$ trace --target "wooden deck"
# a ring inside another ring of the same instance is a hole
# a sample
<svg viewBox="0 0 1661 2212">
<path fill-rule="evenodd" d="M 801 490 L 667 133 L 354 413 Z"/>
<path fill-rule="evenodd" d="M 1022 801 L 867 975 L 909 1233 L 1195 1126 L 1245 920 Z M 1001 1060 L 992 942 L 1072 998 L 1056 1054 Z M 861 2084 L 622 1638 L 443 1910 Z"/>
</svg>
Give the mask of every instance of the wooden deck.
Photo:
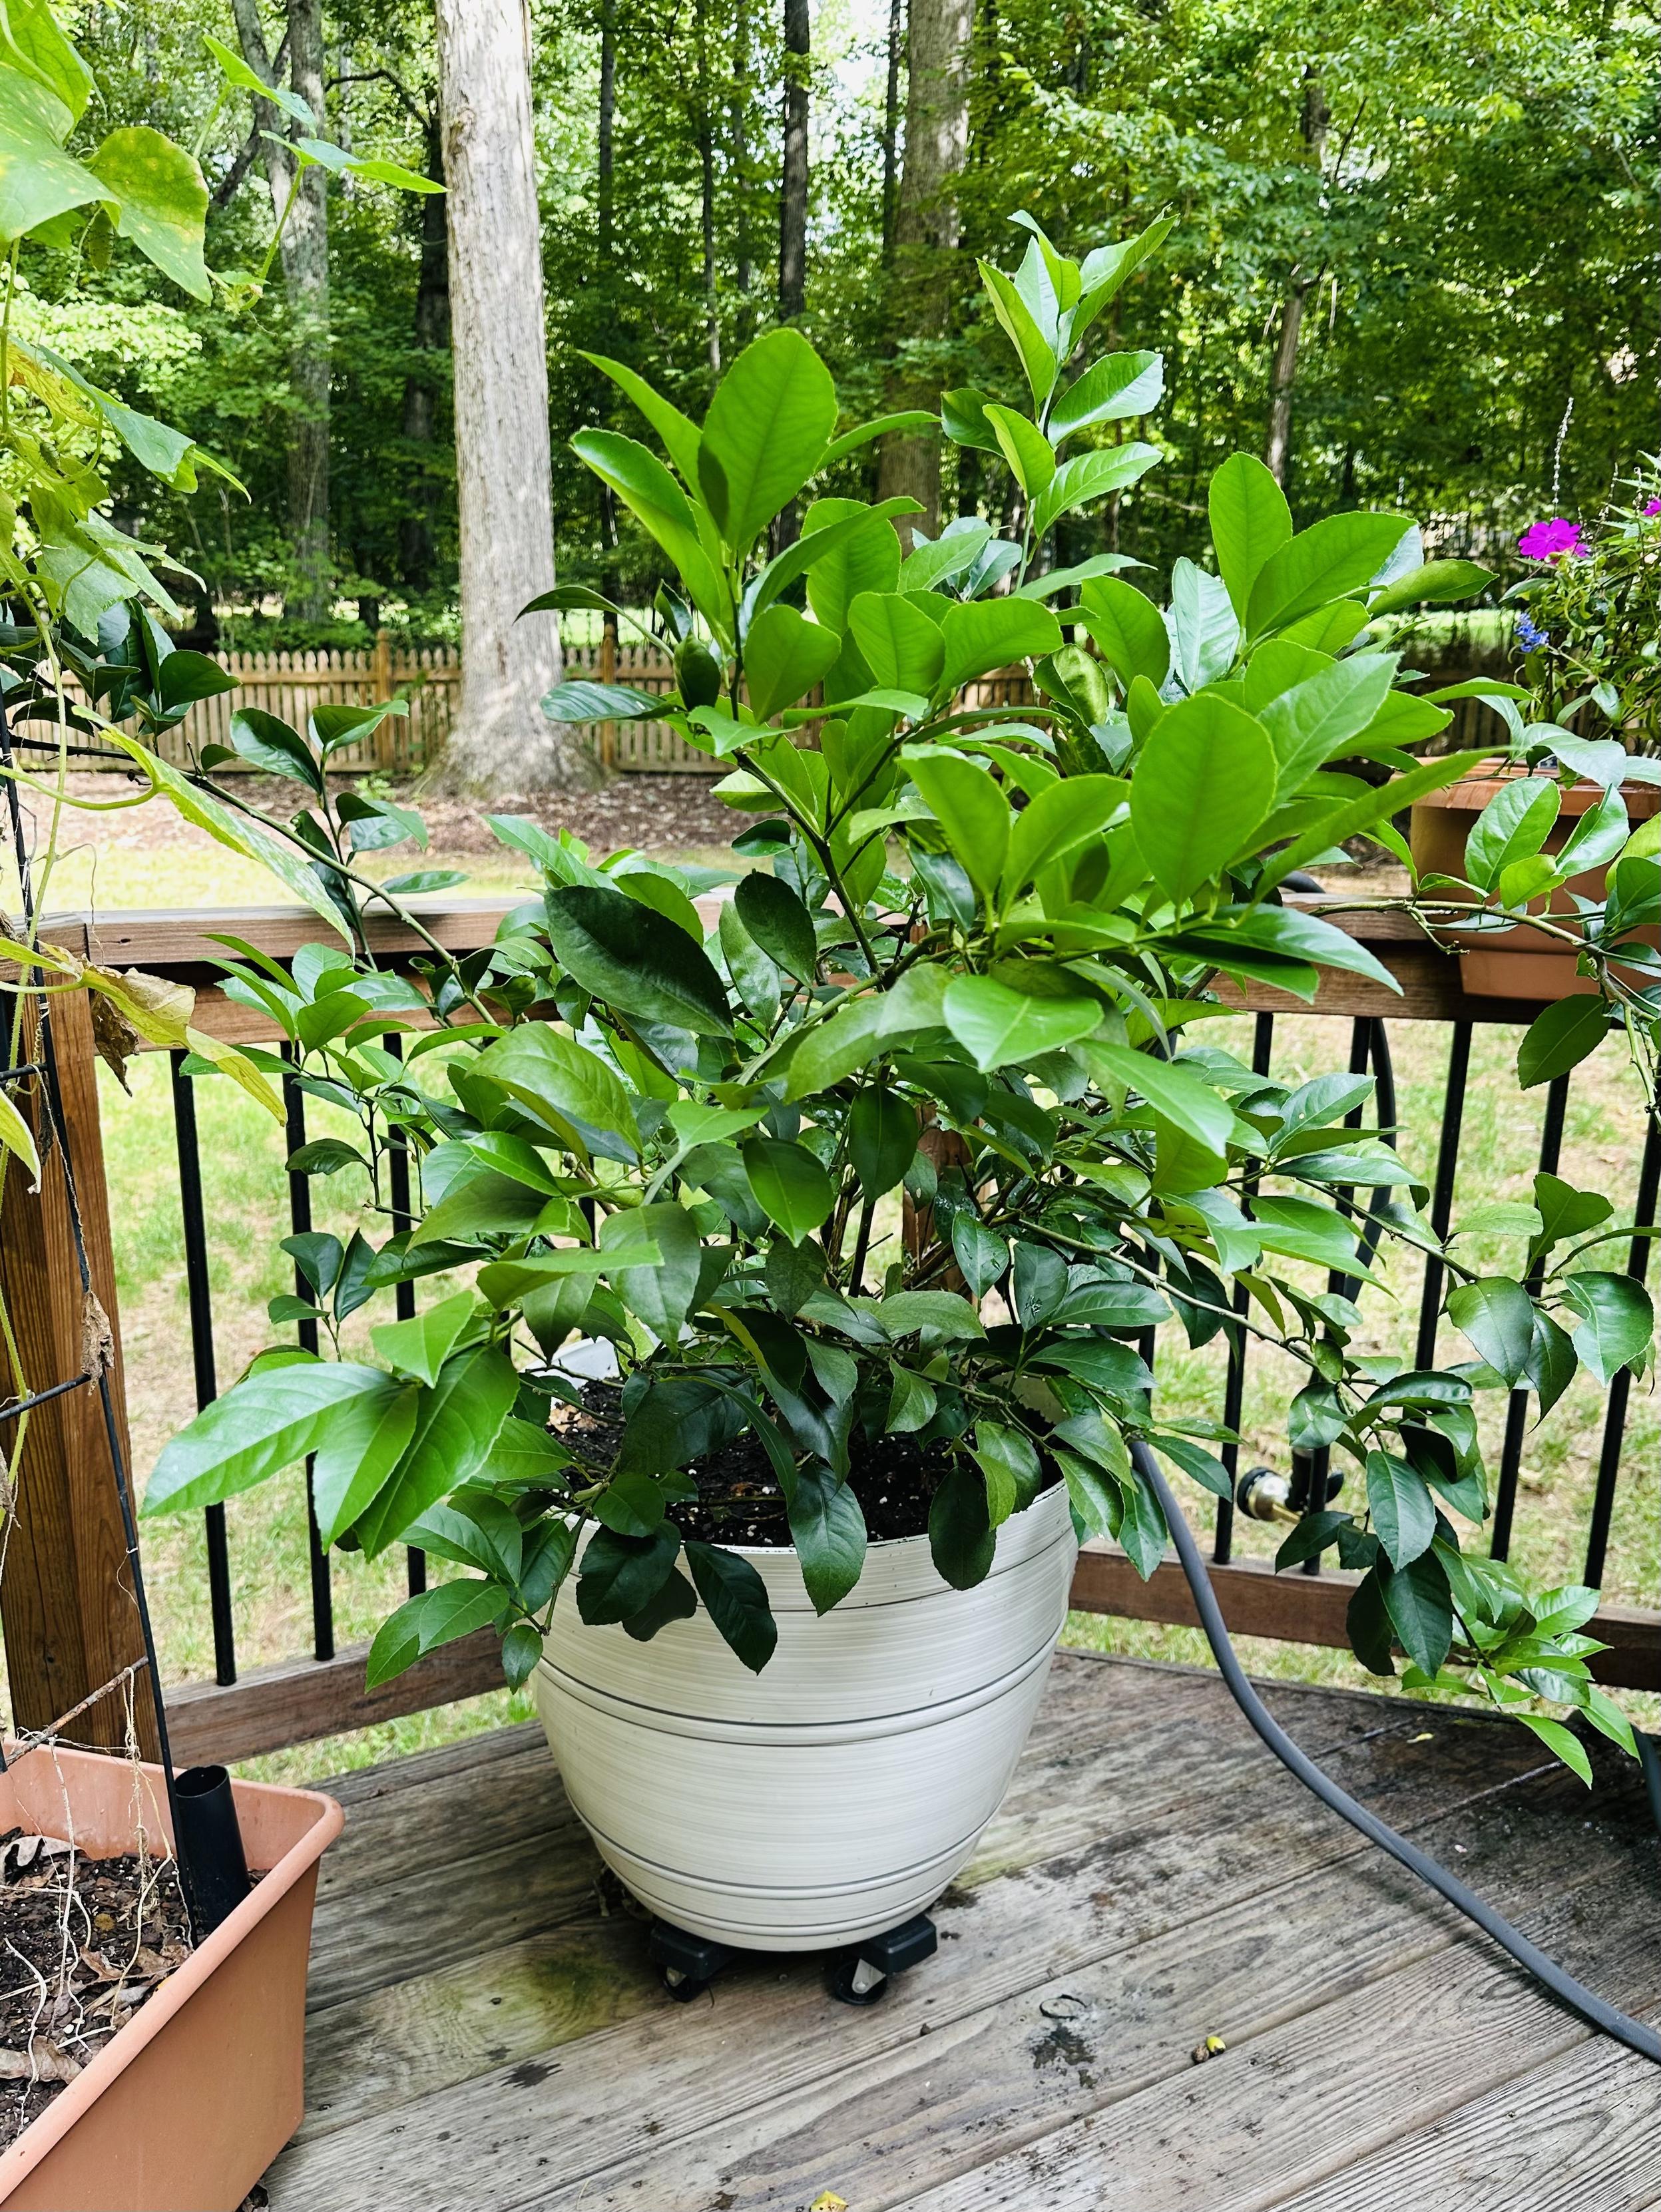
<svg viewBox="0 0 1661 2212">
<path fill-rule="evenodd" d="M 265 2180 L 273 2212 L 804 2212 L 825 2191 L 856 2212 L 1635 2212 L 1661 2203 L 1661 2072 L 1580 2027 L 1461 1920 L 1322 1808 L 1258 1746 L 1214 1676 L 1065 1653 L 1007 1803 L 937 1914 L 942 1948 L 867 2011 L 831 2002 L 813 1961 L 766 1959 L 729 1971 L 690 2006 L 669 2001 L 644 1959 L 644 1928 L 605 1884 L 534 1729 L 512 1729 L 341 1781 L 346 1832 L 325 1863 L 312 1965 L 307 2122 Z M 1515 1728 L 1362 1694 L 1277 1686 L 1269 1699 L 1284 1723 L 1347 1787 L 1433 1850 L 1614 2002 L 1652 2017 L 1661 2007 L 1661 1855 L 1634 1770 L 1611 1755 L 1591 1797 Z M 1227 2050 L 1196 2064 L 1208 2035 Z"/>
</svg>

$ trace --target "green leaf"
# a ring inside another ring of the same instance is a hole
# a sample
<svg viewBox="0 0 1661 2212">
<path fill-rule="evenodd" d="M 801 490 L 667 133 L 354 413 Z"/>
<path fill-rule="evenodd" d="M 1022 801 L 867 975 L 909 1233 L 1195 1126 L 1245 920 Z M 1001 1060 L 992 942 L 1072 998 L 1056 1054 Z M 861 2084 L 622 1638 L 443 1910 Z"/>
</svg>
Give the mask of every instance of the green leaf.
<svg viewBox="0 0 1661 2212">
<path fill-rule="evenodd" d="M 1369 618 L 1418 605 L 1447 603 L 1472 596 L 1494 580 L 1493 573 L 1471 562 L 1454 558 L 1431 561 L 1395 580 L 1368 599 Z"/>
<path fill-rule="evenodd" d="M 743 1665 L 757 1674 L 771 1657 L 778 1637 L 763 1578 L 749 1561 L 735 1552 L 703 1542 L 688 1540 L 684 1547 L 697 1592 L 721 1636 Z"/>
<path fill-rule="evenodd" d="M 1530 1360 L 1534 1338 L 1535 1310 L 1527 1292 L 1516 1280 L 1504 1277 L 1484 1279 L 1458 1286 L 1447 1297 L 1447 1315 L 1481 1357 L 1513 1388 L 1522 1378 Z"/>
<path fill-rule="evenodd" d="M 545 1127 L 563 1139 L 574 1128 L 591 1150 L 600 1149 L 593 1139 L 604 1132 L 619 1140 L 627 1158 L 637 1157 L 641 1141 L 631 1102 L 618 1075 L 595 1054 L 549 1024 L 539 1022 L 522 1025 L 486 1048 L 473 1064 L 473 1073 L 488 1078 Z M 605 1157 L 618 1157 L 616 1148 L 604 1147 Z"/>
<path fill-rule="evenodd" d="M 587 1626 L 621 1623 L 638 1613 L 654 1599 L 672 1572 L 683 1546 L 678 1529 L 666 1522 L 647 1538 L 630 1538 L 605 1527 L 598 1528 L 584 1549 L 575 1588 L 579 1615 Z"/>
<path fill-rule="evenodd" d="M 946 653 L 940 629 L 910 595 L 897 592 L 860 592 L 848 607 L 848 625 L 861 654 L 878 685 L 928 696 L 939 683 Z"/>
<path fill-rule="evenodd" d="M 952 1589 L 970 1589 L 984 1580 L 992 1565 L 996 1542 L 995 1530 L 989 1517 L 985 1480 L 974 1469 L 958 1462 L 946 1476 L 931 1501 L 928 1521 L 931 1554 L 936 1571 Z"/>
<path fill-rule="evenodd" d="M 904 410 L 881 416 L 837 436 L 827 447 L 819 465 L 821 471 L 877 439 L 889 436 L 910 438 L 937 434 L 940 426 L 936 415 L 923 410 Z"/>
<path fill-rule="evenodd" d="M 1304 531 L 1269 555 L 1250 587 L 1244 622 L 1250 636 L 1261 636 L 1332 600 L 1349 595 L 1367 584 L 1395 550 L 1411 524 L 1401 515 L 1351 511 L 1330 516 Z"/>
<path fill-rule="evenodd" d="M 108 188 L 84 166 L 64 152 L 44 119 L 44 112 L 62 112 L 50 105 L 56 96 L 48 92 L 37 114 L 36 81 L 13 69 L 0 69 L 0 239 L 19 238 L 72 210 L 106 199 Z"/>
<path fill-rule="evenodd" d="M 550 890 L 545 899 L 550 941 L 562 965 L 582 988 L 606 1004 L 648 1022 L 661 1023 L 709 1036 L 724 1036 L 732 1030 L 726 991 L 709 958 L 672 922 L 615 890 L 584 885 L 564 885 Z"/>
<path fill-rule="evenodd" d="M 824 1462 L 809 1460 L 796 1470 L 788 1510 L 789 1525 L 806 1590 L 818 1614 L 829 1611 L 856 1585 L 864 1565 L 867 1540 L 866 1524 L 856 1495 Z"/>
<path fill-rule="evenodd" d="M 1049 441 L 1031 420 L 1013 409 L 989 404 L 985 410 L 985 418 L 991 427 L 1002 455 L 1023 490 L 1031 498 L 1042 490 L 1055 475 L 1055 456 Z"/>
<path fill-rule="evenodd" d="M 1383 1586 L 1384 1607 L 1409 1657 L 1430 1677 L 1438 1674 L 1451 1646 L 1452 1635 L 1452 1601 L 1447 1576 L 1439 1559 L 1427 1551 L 1390 1574 Z"/>
<path fill-rule="evenodd" d="M 600 1227 L 599 1245 L 613 1261 L 611 1279 L 629 1311 L 643 1322 L 660 1343 L 673 1346 L 697 1299 L 703 1255 L 702 1239 L 693 1217 L 680 1205 L 666 1201 L 611 1213 Z M 642 1245 L 657 1255 L 634 1267 L 624 1263 L 634 1245 Z"/>
<path fill-rule="evenodd" d="M 1534 1177 L 1535 1204 L 1541 1224 L 1530 1253 L 1530 1259 L 1543 1257 L 1555 1243 L 1580 1235 L 1608 1220 L 1614 1211 L 1609 1200 L 1600 1193 L 1580 1190 L 1555 1175 L 1542 1170 Z"/>
<path fill-rule="evenodd" d="M 1332 1208 L 1303 1198 L 1261 1197 L 1254 1201 L 1254 1224 L 1264 1249 L 1297 1258 L 1308 1259 L 1344 1273 L 1356 1271 L 1356 1231 Z"/>
<path fill-rule="evenodd" d="M 54 104 L 61 126 L 55 134 L 61 139 L 83 112 L 95 85 L 93 73 L 58 26 L 48 0 L 12 0 L 0 17 L 0 62 L 24 76 Z"/>
<path fill-rule="evenodd" d="M 254 1374 L 212 1402 L 163 1448 L 146 1487 L 143 1510 L 146 1515 L 215 1504 L 254 1486 L 315 1450 L 340 1411 L 356 1399 L 368 1395 L 384 1401 L 388 1379 L 381 1369 L 366 1364 L 307 1360 Z"/>
<path fill-rule="evenodd" d="M 1372 724 L 1390 691 L 1395 671 L 1395 657 L 1385 654 L 1358 654 L 1327 666 L 1273 698 L 1258 713 L 1275 750 L 1278 772 L 1278 796 L 1284 800 L 1299 790 L 1311 775 L 1329 760 L 1338 757 Z"/>
<path fill-rule="evenodd" d="M 1066 776 L 1038 791 L 1015 817 L 1010 830 L 1008 848 L 999 893 L 1005 902 L 1023 889 L 1042 871 L 1097 835 L 1129 797 L 1129 785 L 1120 778 L 1104 775 L 1083 774 Z"/>
<path fill-rule="evenodd" d="M 983 259 L 977 265 L 998 320 L 1014 345 L 1036 406 L 1041 407 L 1055 386 L 1059 364 L 1043 331 L 1011 280 L 994 264 Z M 952 422 L 942 411 L 949 435 L 957 435 Z M 952 398 L 962 399 L 963 394 L 953 394 Z"/>
<path fill-rule="evenodd" d="M 1022 660 L 1038 658 L 1058 650 L 1065 641 L 1056 615 L 1038 603 L 1012 596 L 951 605 L 943 623 L 944 664 L 940 682 L 952 695 L 979 676 Z"/>
<path fill-rule="evenodd" d="M 1621 1367 L 1640 1357 L 1650 1345 L 1653 1319 L 1652 1302 L 1646 1288 L 1630 1275 L 1589 1271 L 1568 1274 L 1563 1280 L 1564 1297 L 1582 1320 L 1573 1334 L 1573 1344 L 1583 1364 L 1606 1386 Z"/>
<path fill-rule="evenodd" d="M 749 704 L 760 721 L 800 699 L 828 674 L 843 648 L 838 634 L 806 619 L 793 606 L 775 603 L 751 622 L 744 647 L 744 672 Z"/>
<path fill-rule="evenodd" d="M 1254 456 L 1241 453 L 1231 456 L 1212 476 L 1208 495 L 1209 520 L 1218 565 L 1237 614 L 1244 621 L 1253 585 L 1269 559 L 1293 540 L 1293 519 L 1283 490 L 1271 471 Z"/>
<path fill-rule="evenodd" d="M 705 418 L 697 459 L 698 483 L 729 548 L 741 553 L 820 467 L 835 428 L 838 410 L 834 384 L 822 361 L 799 331 L 788 326 L 770 331 L 751 344 L 723 378 Z"/>
<path fill-rule="evenodd" d="M 920 749 L 907 757 L 906 768 L 944 831 L 951 848 L 980 891 L 989 899 L 996 889 L 1008 852 L 1012 811 L 1007 796 L 992 775 L 979 763 L 955 754 Z"/>
<path fill-rule="evenodd" d="M 984 1333 L 979 1319 L 969 1302 L 956 1293 L 935 1291 L 892 1291 L 882 1298 L 876 1310 L 879 1322 L 891 1338 L 897 1340 L 921 1331 L 930 1331 L 943 1340 L 968 1340 L 980 1337 Z"/>
<path fill-rule="evenodd" d="M 1150 1054 L 1104 1041 L 1093 1045 L 1090 1059 L 1117 1080 L 1139 1092 L 1159 1114 L 1212 1152 L 1221 1152 L 1230 1139 L 1234 1122 L 1233 1109 L 1193 1071 L 1181 1065 L 1157 1059 Z"/>
<path fill-rule="evenodd" d="M 1259 879 L 1260 891 L 1266 892 L 1326 849 L 1368 831 L 1385 817 L 1410 807 L 1417 799 L 1457 780 L 1485 759 L 1481 752 L 1467 751 L 1445 757 L 1364 793 L 1323 817 L 1269 860 Z"/>
<path fill-rule="evenodd" d="M 304 783 L 320 794 L 325 785 L 319 763 L 305 740 L 287 723 L 259 708 L 242 708 L 232 714 L 229 726 L 230 743 L 239 756 L 267 772 Z"/>
<path fill-rule="evenodd" d="M 440 1370 L 474 1316 L 477 1303 L 472 1291 L 464 1291 L 406 1320 L 378 1325 L 370 1330 L 371 1342 L 389 1365 L 429 1386 L 435 1385 Z"/>
<path fill-rule="evenodd" d="M 1128 488 L 1159 461 L 1159 449 L 1141 441 L 1081 453 L 1062 465 L 1033 506 L 1031 526 L 1035 538 L 1042 537 L 1053 524 L 1085 504 Z"/>
<path fill-rule="evenodd" d="M 635 404 L 658 434 L 688 489 L 696 489 L 698 482 L 697 464 L 700 434 L 697 426 L 630 368 L 599 354 L 585 353 L 581 356 L 607 376 Z"/>
<path fill-rule="evenodd" d="M 746 874 L 738 885 L 733 900 L 739 917 L 749 936 L 776 965 L 801 981 L 811 981 L 816 972 L 818 955 L 813 919 L 796 891 L 781 878 L 758 870 Z"/>
<path fill-rule="evenodd" d="M 758 1136 L 746 1139 L 741 1152 L 751 1189 L 768 1218 L 796 1245 L 821 1225 L 833 1209 L 836 1194 L 831 1179 L 818 1158 L 802 1145 Z"/>
<path fill-rule="evenodd" d="M 1164 396 L 1164 357 L 1156 352 L 1133 351 L 1109 354 L 1099 358 L 1057 398 L 1049 416 L 1049 438 L 1057 445 L 1079 430 L 1104 421 L 1127 419 L 1150 412 Z"/>
<path fill-rule="evenodd" d="M 386 1376 L 382 1390 L 355 1396 L 336 1410 L 320 1436 L 313 1468 L 313 1498 L 320 1540 L 326 1547 L 334 1541 L 368 1509 L 392 1474 L 413 1435 L 419 1393 L 412 1387 Z"/>
<path fill-rule="evenodd" d="M 118 234 L 131 240 L 155 266 L 197 300 L 208 301 L 212 295 L 202 251 L 209 192 L 195 157 L 160 132 L 147 126 L 127 126 L 110 132 L 87 165 L 118 206 Z"/>
<path fill-rule="evenodd" d="M 1267 817 L 1274 800 L 1277 771 L 1273 747 L 1262 724 L 1215 693 L 1204 692 L 1180 702 L 1163 714 L 1143 744 L 1131 783 L 1131 818 L 1141 853 L 1160 888 L 1173 900 L 1184 899 L 1218 874 Z"/>
<path fill-rule="evenodd" d="M 1589 1789 L 1592 1786 L 1593 1776 L 1589 1756 L 1584 1745 L 1568 1727 L 1550 1717 L 1519 1711 L 1512 1716 L 1530 1730 L 1560 1759 L 1577 1775 Z"/>
<path fill-rule="evenodd" d="M 1037 1451 L 1023 1431 L 1006 1424 L 982 1419 L 976 1424 L 972 1449 L 984 1482 L 989 1523 L 995 1528 L 1036 1497 L 1042 1477 Z"/>
<path fill-rule="evenodd" d="M 956 1212 L 951 1218 L 951 1239 L 955 1257 L 973 1294 L 978 1298 L 985 1294 L 1005 1272 L 1010 1263 L 1009 1248 L 1004 1240 L 966 1212 Z"/>
<path fill-rule="evenodd" d="M 791 1051 L 787 1070 L 786 1097 L 792 1101 L 831 1086 L 859 1070 L 886 1046 L 910 1046 L 918 1030 L 942 1025 L 945 979 L 940 967 L 920 965 L 909 969 L 888 992 L 865 994 L 844 1005 L 825 1022 L 809 1031 Z"/>
<path fill-rule="evenodd" d="M 1436 1508 L 1430 1491 L 1422 1476 L 1408 1462 L 1379 1449 L 1368 1452 L 1366 1465 L 1367 1496 L 1372 1525 L 1394 1566 L 1402 1569 L 1428 1549 L 1436 1532 Z"/>
<path fill-rule="evenodd" d="M 33 1136 L 26 1121 L 12 1103 L 4 1087 L 0 1087 L 0 1146 L 21 1160 L 27 1170 L 33 1187 L 38 1189 L 40 1179 L 40 1165 Z"/>
<path fill-rule="evenodd" d="M 1567 1073 L 1597 1049 L 1607 1031 L 1608 1012 L 1601 996 L 1594 992 L 1572 994 L 1551 1002 L 1535 1018 L 1519 1042 L 1517 1060 L 1518 1079 L 1522 1088 L 1533 1088 Z"/>
<path fill-rule="evenodd" d="M 391 1480 L 356 1524 L 363 1552 L 372 1559 L 402 1534 L 405 1528 L 448 1492 L 462 1485 L 484 1462 L 518 1394 L 518 1377 L 509 1360 L 495 1347 L 484 1346 L 456 1355 L 446 1364 L 435 1387 L 421 1389 L 411 1440 Z"/>
<path fill-rule="evenodd" d="M 1539 853 L 1558 816 L 1561 793 L 1555 776 L 1529 775 L 1506 781 L 1471 827 L 1465 849 L 1465 872 L 1469 881 L 1482 890 L 1492 887 L 1503 870 L 1512 862 Z"/>
<path fill-rule="evenodd" d="M 1029 1060 L 1090 1034 L 1102 1021 L 1102 1008 L 1093 999 L 1031 997 L 990 977 L 959 975 L 947 985 L 944 1003 L 946 1024 L 984 1073 L 1016 1061 Z"/>
<path fill-rule="evenodd" d="M 867 1086 L 860 1091 L 849 1111 L 847 1127 L 848 1151 L 867 1200 L 877 1199 L 900 1183 L 916 1155 L 918 1144 L 918 1113 L 913 1103 L 886 1087 Z"/>
<path fill-rule="evenodd" d="M 622 1623 L 625 1633 L 636 1641 L 648 1641 L 673 1620 L 691 1619 L 697 1613 L 697 1596 L 691 1584 L 677 1568 L 673 1568 L 649 1601 Z"/>
<path fill-rule="evenodd" d="M 418 1656 L 500 1620 L 508 1603 L 506 1595 L 492 1583 L 468 1577 L 448 1582 L 408 1600 L 382 1626 L 371 1644 L 366 1668 L 366 1689 L 372 1690 L 405 1671 Z"/>
<path fill-rule="evenodd" d="M 1162 615 L 1143 592 L 1122 579 L 1108 576 L 1086 581 L 1080 594 L 1084 623 L 1126 691 L 1139 675 L 1158 688 L 1164 684 L 1170 666 L 1170 640 Z"/>
<path fill-rule="evenodd" d="M 660 716 L 665 710 L 663 699 L 629 686 L 580 679 L 562 683 L 545 695 L 540 703 L 543 714 L 552 722 L 577 726 L 610 720 L 642 720 Z"/>
</svg>

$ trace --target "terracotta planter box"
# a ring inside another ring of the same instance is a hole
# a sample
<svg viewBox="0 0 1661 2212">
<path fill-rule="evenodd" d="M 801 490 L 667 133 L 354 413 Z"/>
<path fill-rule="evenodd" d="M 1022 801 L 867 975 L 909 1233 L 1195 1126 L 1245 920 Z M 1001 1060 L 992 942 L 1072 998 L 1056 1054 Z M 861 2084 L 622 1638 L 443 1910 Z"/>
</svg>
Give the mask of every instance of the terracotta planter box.
<svg viewBox="0 0 1661 2212">
<path fill-rule="evenodd" d="M 343 1826 L 341 1808 L 313 1792 L 239 1782 L 233 1785 L 249 1868 L 263 1875 L 250 1893 L 0 2158 L 0 2204 L 9 2212 L 233 2212 L 297 2127 L 303 2114 L 303 2022 L 307 1963 L 319 1857 Z M 0 1832 L 10 1827 L 71 1839 L 89 1857 L 112 1856 L 135 1850 L 140 1820 L 150 1838 L 171 1838 L 161 1769 L 88 1753 L 41 1749 L 26 1754 L 0 1778 Z"/>
<path fill-rule="evenodd" d="M 1437 933 L 1460 952 L 1462 986 L 1471 995 L 1543 1001 L 1597 990 L 1592 979 L 1576 974 L 1576 956 L 1562 942 L 1523 923 L 1503 930 L 1475 933 L 1452 926 Z M 1410 811 L 1410 846 L 1419 872 L 1463 877 L 1466 842 L 1479 814 L 1506 785 L 1524 771 L 1494 762 L 1415 803 Z M 1558 817 L 1542 849 L 1548 855 L 1560 851 L 1584 814 L 1601 799 L 1601 786 L 1580 780 L 1563 793 Z M 1578 875 L 1548 897 L 1530 902 L 1530 912 L 1573 915 L 1573 894 L 1600 901 L 1605 893 L 1605 870 L 1597 869 Z M 1661 812 L 1661 789 L 1643 784 L 1623 791 L 1629 820 L 1635 823 Z"/>
</svg>

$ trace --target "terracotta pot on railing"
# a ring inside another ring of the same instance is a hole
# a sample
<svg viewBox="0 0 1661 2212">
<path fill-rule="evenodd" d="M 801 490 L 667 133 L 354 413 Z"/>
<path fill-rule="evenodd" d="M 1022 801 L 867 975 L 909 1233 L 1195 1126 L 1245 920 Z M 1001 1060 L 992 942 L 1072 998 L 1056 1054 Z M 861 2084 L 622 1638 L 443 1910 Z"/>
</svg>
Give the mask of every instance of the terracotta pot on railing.
<svg viewBox="0 0 1661 2212">
<path fill-rule="evenodd" d="M 1437 932 L 1443 941 L 1459 951 L 1463 989 L 1475 996 L 1544 1002 L 1597 990 L 1593 979 L 1577 974 L 1577 955 L 1562 939 L 1524 924 L 1489 932 L 1450 926 Z M 1478 817 L 1505 785 L 1527 771 L 1494 761 L 1415 803 L 1410 811 L 1410 846 L 1420 874 L 1463 877 L 1467 840 Z M 1542 848 L 1548 856 L 1561 850 L 1585 814 L 1602 798 L 1602 786 L 1580 779 L 1563 793 L 1557 818 Z M 1575 875 L 1562 889 L 1530 902 L 1530 912 L 1573 916 L 1574 896 L 1598 901 L 1604 896 L 1606 871 L 1600 867 Z M 1629 820 L 1634 824 L 1661 812 L 1661 788 L 1642 784 L 1623 791 Z"/>
<path fill-rule="evenodd" d="M 6 2212 L 63 2212 L 74 2206 L 108 2212 L 224 2212 L 240 2203 L 297 2127 L 303 2114 L 304 2009 L 312 1917 L 319 1856 L 343 1825 L 340 1806 L 317 1793 L 238 1781 L 232 1789 L 254 1887 L 0 2157 L 0 2206 Z M 0 1828 L 64 1838 L 93 1860 L 137 1850 L 141 1832 L 165 1850 L 171 1832 L 160 1768 L 61 1747 L 21 1754 L 0 1778 Z"/>
</svg>

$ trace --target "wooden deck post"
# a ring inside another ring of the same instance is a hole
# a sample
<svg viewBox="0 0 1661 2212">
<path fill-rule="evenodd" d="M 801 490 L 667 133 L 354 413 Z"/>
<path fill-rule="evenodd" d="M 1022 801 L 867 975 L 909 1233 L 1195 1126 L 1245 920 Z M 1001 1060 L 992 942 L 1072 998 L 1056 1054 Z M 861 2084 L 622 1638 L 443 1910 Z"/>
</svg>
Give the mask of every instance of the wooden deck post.
<svg viewBox="0 0 1661 2212">
<path fill-rule="evenodd" d="M 45 1729 L 143 1654 L 100 1390 L 90 1382 L 29 1413 L 0 1587 L 0 1612 L 14 1722 L 23 1729 Z M 84 1304 L 61 1159 L 42 1139 L 43 1103 L 38 1082 L 12 1087 L 35 1133 L 42 1158 L 41 1190 L 33 1193 L 20 1161 L 9 1162 L 0 1209 L 0 1283 L 21 1358 L 23 1389 L 31 1395 L 95 1367 L 100 1330 L 97 1312 Z M 109 1378 L 120 1449 L 131 1474 L 91 1018 L 86 994 L 70 990 L 53 996 L 51 1019 L 68 1138 L 94 1297 L 109 1326 Z M 92 1705 L 62 1730 L 76 1741 L 120 1749 L 125 1738 L 125 1701 L 119 1692 Z M 143 1671 L 134 1677 L 131 1701 L 142 1754 L 158 1756 L 151 1693 Z M 18 1380 L 9 1358 L 0 1358 L 0 1403 L 18 1394 Z M 29 1059 L 40 1049 L 38 1006 L 25 1006 Z M 7 1453 L 15 1449 L 15 1422 L 3 1435 Z"/>
</svg>

